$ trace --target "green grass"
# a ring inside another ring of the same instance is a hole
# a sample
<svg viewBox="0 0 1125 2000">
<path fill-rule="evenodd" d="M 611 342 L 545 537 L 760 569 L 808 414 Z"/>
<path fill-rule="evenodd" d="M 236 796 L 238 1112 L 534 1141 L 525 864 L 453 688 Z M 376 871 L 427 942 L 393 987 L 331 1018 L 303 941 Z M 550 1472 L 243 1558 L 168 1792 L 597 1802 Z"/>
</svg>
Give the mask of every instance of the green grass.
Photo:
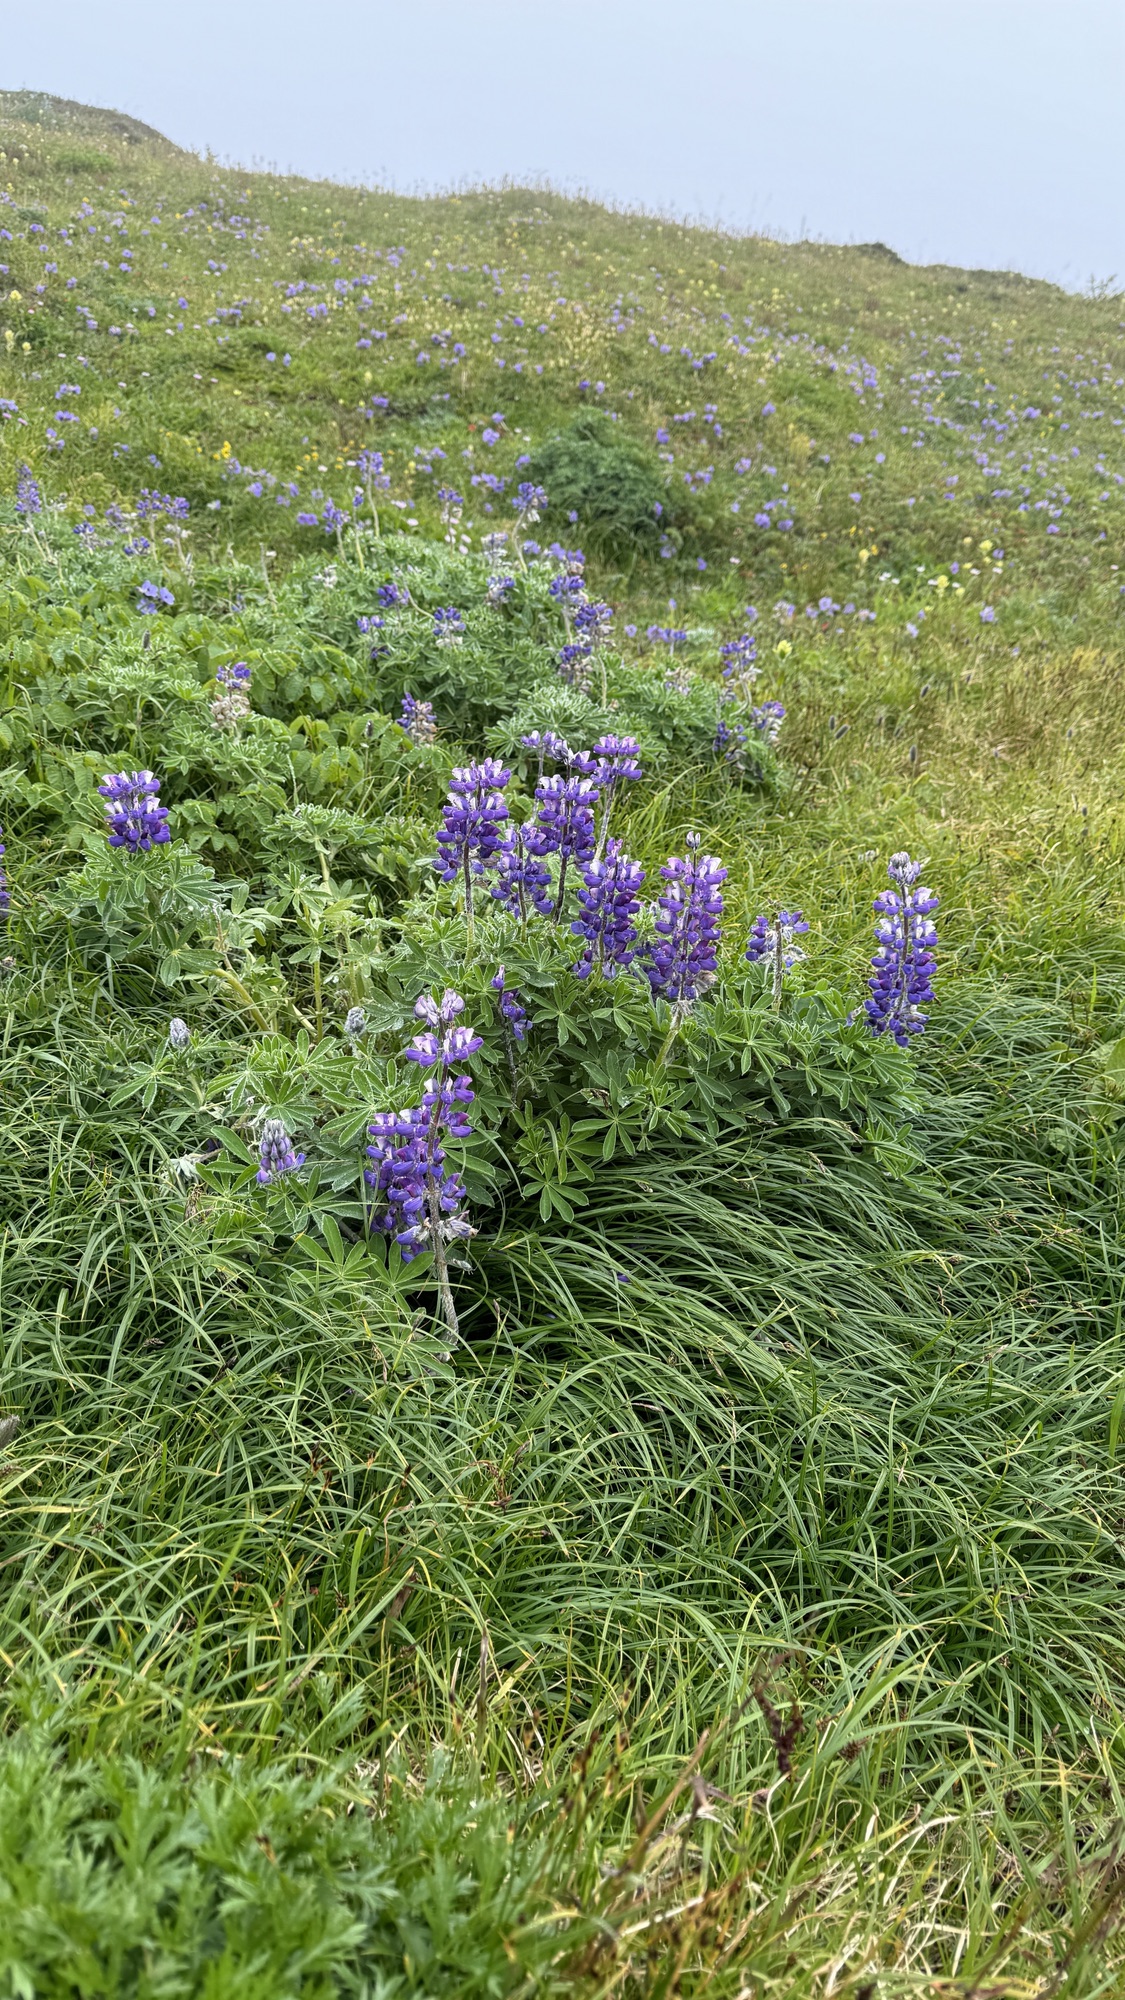
<svg viewBox="0 0 1125 2000">
<path fill-rule="evenodd" d="M 1120 300 L 1079 300 L 1015 277 L 913 269 L 861 252 L 725 237 L 518 190 L 423 201 L 215 170 L 115 116 L 12 95 L 0 100 L 12 236 L 0 338 L 4 493 L 28 462 L 49 504 L 30 524 L 0 502 L 1 809 L 13 900 L 0 998 L 0 1423 L 0 1663 L 0 1996 L 667 1996 L 1090 1999 L 1122 1990 L 1124 1246 L 1121 1231 L 1122 849 Z M 449 764 L 549 723 L 636 729 L 647 761 L 619 828 L 651 875 L 694 827 L 730 868 L 722 977 L 664 1061 L 647 999 L 578 986 L 560 949 L 483 909 L 473 946 L 427 865 Z M 354 1189 L 364 1119 L 406 1088 L 397 1054 L 415 993 L 450 977 L 485 1033 L 469 1188 L 479 1233 L 456 1287 L 465 1344 L 445 1354 L 428 1282 L 364 1246 Z M 595 582 L 619 609 L 602 702 L 562 690 L 552 663 L 562 633 L 537 564 L 501 614 L 485 604 L 486 562 L 447 545 L 415 447 L 440 445 L 473 541 L 504 517 L 519 457 L 569 470 L 580 520 L 543 525 L 596 551 Z M 941 893 L 941 981 L 931 1029 L 902 1059 L 854 1027 L 885 856 L 908 845 Z M 719 650 L 755 603 L 763 695 L 787 704 L 779 752 L 743 781 L 711 757 Z M 97 781 L 126 762 L 162 772 L 174 847 L 125 873 L 105 855 Z M 749 920 L 779 902 L 805 908 L 809 952 L 776 1019 L 740 959 Z M 314 1167 L 307 1193 L 256 1192 L 242 1163 L 263 1106 L 285 1116 Z M 298 528 L 313 482 L 347 508 L 361 446 L 385 452 L 380 533 Z M 515 1118 L 487 978 L 503 956 L 536 1018 L 524 1072 L 532 1119 Z M 372 270 L 384 342 L 358 350 L 355 305 L 283 315 L 281 284 L 332 280 Z M 236 739 L 210 727 L 216 665 L 251 662 L 255 715 Z M 354 626 L 390 573 L 409 580 L 415 609 L 388 617 L 376 660 Z M 1012 448 L 1070 494 L 1048 539 L 1045 509 L 1020 514 Z M 404 685 L 436 703 L 439 743 L 412 749 L 391 721 Z M 166 539 L 134 510 L 146 484 L 191 500 L 187 527 Z M 671 694 L 649 623 L 687 627 L 688 692 Z M 615 467 L 570 464 L 590 398 L 619 413 L 594 431 Z M 465 646 L 437 652 L 428 613 L 458 603 Z M 634 502 L 666 480 L 665 557 Z M 280 508 L 230 461 L 302 488 Z M 784 482 L 792 530 L 750 525 Z M 177 599 L 158 619 L 133 608 L 146 577 Z M 59 424 L 56 382 L 80 385 L 80 424 Z M 339 1021 L 360 1002 L 372 1027 L 352 1055 Z M 472 468 L 510 481 L 489 518 Z M 191 1019 L 190 1053 L 167 1052 L 169 1014 Z M 803 617 L 824 595 L 877 613 Z M 52 232 L 45 292 L 31 222 Z"/>
</svg>

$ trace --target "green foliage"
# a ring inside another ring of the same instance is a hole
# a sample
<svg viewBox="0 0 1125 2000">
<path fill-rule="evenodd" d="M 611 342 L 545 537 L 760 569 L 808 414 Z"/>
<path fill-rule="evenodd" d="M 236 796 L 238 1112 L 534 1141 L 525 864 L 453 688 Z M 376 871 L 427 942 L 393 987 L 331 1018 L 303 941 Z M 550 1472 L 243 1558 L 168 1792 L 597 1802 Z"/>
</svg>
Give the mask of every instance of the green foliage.
<svg viewBox="0 0 1125 2000">
<path fill-rule="evenodd" d="M 1121 1989 L 1123 1246 L 1122 613 L 1110 391 L 1121 372 L 1119 305 L 822 246 L 741 241 L 518 190 L 425 201 L 222 172 L 111 114 L 0 95 L 11 181 L 4 493 L 25 457 L 45 489 L 41 515 L 0 503 L 0 815 L 13 906 L 0 953 L 0 2000 L 84 1994 L 715 1996 L 1113 1995 Z M 646 938 L 662 865 L 694 831 L 729 867 L 718 979 L 682 1020 L 635 974 L 578 981 L 572 919 L 516 921 L 481 890 L 473 928 L 430 864 L 450 768 L 489 749 L 510 765 L 513 817 L 532 809 L 531 730 L 637 736 L 647 775 L 614 804 L 614 830 L 646 870 Z M 371 1233 L 363 1150 L 372 1113 L 417 1102 L 422 1080 L 403 1054 L 418 995 L 450 984 L 476 1032 L 472 1141 L 455 1149 L 476 1234 L 452 1259 L 460 1344 L 438 1319 L 434 1269 Z M 886 854 L 921 853 L 942 900 L 939 1005 L 909 1053 L 870 1037 L 859 1009 Z M 586 547 L 590 588 L 617 608 L 582 691 L 559 677 L 558 558 L 513 546 L 511 494 L 529 476 L 551 495 L 539 538 Z M 132 860 L 107 852 L 98 782 L 111 768 L 158 773 L 173 841 Z M 754 916 L 800 905 L 811 925 L 779 1006 L 742 952 Z M 769 699 L 788 710 L 776 750 L 752 731 L 737 762 L 715 755 L 715 728 Z M 307 1165 L 268 1188 L 255 1180 L 262 1120 L 281 1118 Z M 761 678 L 726 705 L 719 646 L 752 631 Z M 249 664 L 253 713 L 219 727 L 217 671 Z M 416 746 L 395 720 L 404 691 L 435 705 L 437 741 Z M 532 1021 L 513 1047 L 491 981 L 502 962 Z M 190 501 L 187 517 L 142 511 L 148 484 Z M 114 161 L 113 189 L 90 184 L 83 147 Z M 461 612 L 461 643 L 437 645 L 434 611 Z M 146 579 L 175 598 L 153 617 L 135 608 Z M 373 446 L 391 483 L 358 495 Z M 92 325 L 74 352 L 74 274 Z M 32 221 L 53 232 L 48 279 Z"/>
<path fill-rule="evenodd" d="M 569 532 L 568 517 L 576 513 L 579 531 L 592 551 L 616 559 L 658 550 L 664 527 L 675 525 L 666 481 L 654 456 L 628 437 L 600 409 L 579 412 L 564 430 L 549 438 L 532 454 L 528 475 L 547 490 L 550 503 L 545 517 L 556 533 Z"/>
</svg>

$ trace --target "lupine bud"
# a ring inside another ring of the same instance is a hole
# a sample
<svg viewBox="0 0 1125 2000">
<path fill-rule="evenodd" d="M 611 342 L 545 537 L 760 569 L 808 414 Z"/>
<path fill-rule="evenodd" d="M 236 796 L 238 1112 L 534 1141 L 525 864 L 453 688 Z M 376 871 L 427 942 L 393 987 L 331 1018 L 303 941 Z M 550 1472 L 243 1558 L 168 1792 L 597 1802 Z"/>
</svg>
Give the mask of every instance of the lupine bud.
<svg viewBox="0 0 1125 2000">
<path fill-rule="evenodd" d="M 189 1046 L 191 1039 L 191 1032 L 186 1022 L 181 1017 L 174 1017 L 169 1021 L 168 1036 L 168 1041 L 173 1051 L 182 1052 Z"/>
<path fill-rule="evenodd" d="M 271 1119 L 264 1122 L 259 1145 L 260 1163 L 256 1179 L 261 1186 L 269 1185 L 275 1180 L 295 1171 L 304 1164 L 306 1155 L 295 1151 L 289 1134 L 281 1121 Z"/>
</svg>

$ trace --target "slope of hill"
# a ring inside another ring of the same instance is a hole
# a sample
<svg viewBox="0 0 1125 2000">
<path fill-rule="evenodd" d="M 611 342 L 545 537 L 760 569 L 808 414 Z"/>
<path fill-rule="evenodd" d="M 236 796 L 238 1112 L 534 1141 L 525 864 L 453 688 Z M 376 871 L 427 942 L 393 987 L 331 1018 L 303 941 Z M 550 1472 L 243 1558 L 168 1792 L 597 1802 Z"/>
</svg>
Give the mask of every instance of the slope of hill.
<svg viewBox="0 0 1125 2000">
<path fill-rule="evenodd" d="M 5 893 L 0 1394 L 6 1758 L 0 1766 L 0 1994 L 1005 1995 L 1113 1993 L 1122 1979 L 1121 1121 L 1125 328 L 1119 298 L 1078 299 L 1014 275 L 907 266 L 889 251 L 742 239 L 516 187 L 422 200 L 215 167 L 131 120 L 33 93 L 0 94 L 0 609 Z"/>
</svg>

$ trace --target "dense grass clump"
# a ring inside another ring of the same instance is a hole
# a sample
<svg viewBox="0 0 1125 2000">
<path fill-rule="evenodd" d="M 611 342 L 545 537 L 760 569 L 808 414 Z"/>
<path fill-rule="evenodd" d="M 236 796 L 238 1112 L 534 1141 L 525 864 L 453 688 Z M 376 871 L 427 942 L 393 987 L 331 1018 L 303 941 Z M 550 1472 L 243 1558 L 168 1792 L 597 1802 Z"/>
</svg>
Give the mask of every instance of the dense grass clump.
<svg viewBox="0 0 1125 2000">
<path fill-rule="evenodd" d="M 0 100 L 9 200 L 0 328 L 3 927 L 0 955 L 0 1727 L 0 1996 L 662 1995 L 1111 1996 L 1122 1984 L 1123 1425 L 1121 1151 L 1125 946 L 1121 926 L 1121 304 L 821 247 L 732 239 L 519 190 L 422 201 L 219 171 L 115 115 L 18 95 Z M 388 1232 L 380 1117 L 417 1139 L 425 1091 L 454 1072 L 416 1040 L 447 987 L 464 998 L 461 1113 L 446 1112 L 451 1238 Z M 874 899 L 895 850 L 911 851 L 940 899 L 937 988 L 925 1034 L 873 1034 L 865 1010 Z M 580 928 L 593 848 L 635 865 L 620 964 Z M 487 757 L 496 840 L 526 827 L 520 884 L 480 842 L 439 880 L 475 780 L 450 777 Z M 676 987 L 672 885 L 705 857 L 723 910 Z M 106 779 L 144 813 L 107 844 Z M 797 954 L 747 958 L 785 910 Z"/>
</svg>

